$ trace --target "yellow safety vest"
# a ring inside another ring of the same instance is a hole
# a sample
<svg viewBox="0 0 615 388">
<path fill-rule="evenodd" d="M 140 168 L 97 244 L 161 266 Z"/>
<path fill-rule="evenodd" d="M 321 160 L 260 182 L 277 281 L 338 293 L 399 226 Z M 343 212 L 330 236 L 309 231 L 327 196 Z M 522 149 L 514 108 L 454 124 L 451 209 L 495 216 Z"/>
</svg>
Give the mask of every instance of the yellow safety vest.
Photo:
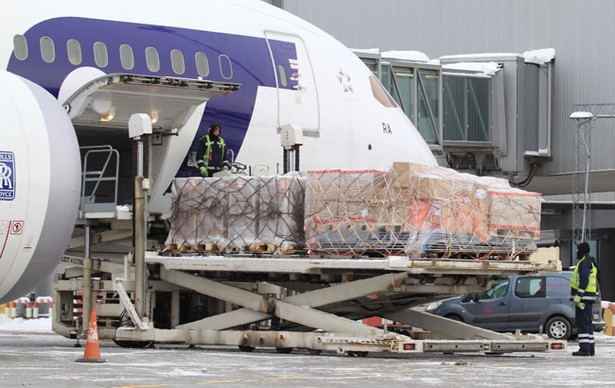
<svg viewBox="0 0 615 388">
<path fill-rule="evenodd" d="M 594 295 L 597 291 L 597 268 L 592 261 L 592 269 L 589 277 L 588 284 L 584 292 L 594 293 Z M 571 277 L 570 285 L 574 290 L 578 290 L 580 282 L 579 267 L 582 261 L 586 259 L 586 256 L 583 256 L 581 260 L 579 260 Z"/>
</svg>

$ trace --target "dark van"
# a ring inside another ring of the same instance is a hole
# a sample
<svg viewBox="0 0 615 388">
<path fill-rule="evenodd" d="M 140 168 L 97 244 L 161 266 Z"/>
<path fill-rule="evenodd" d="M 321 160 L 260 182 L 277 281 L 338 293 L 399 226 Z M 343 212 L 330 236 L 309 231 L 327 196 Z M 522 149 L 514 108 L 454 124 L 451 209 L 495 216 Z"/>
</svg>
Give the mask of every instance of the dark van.
<svg viewBox="0 0 615 388">
<path fill-rule="evenodd" d="M 570 288 L 569 283 L 572 272 L 567 272 L 539 275 L 511 275 L 507 279 L 494 281 L 491 288 L 483 292 L 471 293 L 458 297 L 433 303 L 426 308 L 427 312 L 495 331 L 502 332 L 513 332 L 518 330 L 522 332 L 535 333 L 543 332 L 553 339 L 567 339 L 576 334 L 574 306 L 570 300 Z M 604 328 L 600 296 L 593 306 L 594 330 L 601 332 Z"/>
</svg>

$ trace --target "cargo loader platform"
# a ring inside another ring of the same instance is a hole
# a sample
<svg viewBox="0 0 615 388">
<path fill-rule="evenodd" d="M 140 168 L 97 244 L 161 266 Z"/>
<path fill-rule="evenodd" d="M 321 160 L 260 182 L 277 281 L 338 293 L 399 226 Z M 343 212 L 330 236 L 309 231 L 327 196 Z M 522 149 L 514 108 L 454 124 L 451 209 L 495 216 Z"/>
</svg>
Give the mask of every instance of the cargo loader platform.
<svg viewBox="0 0 615 388">
<path fill-rule="evenodd" d="M 142 346 L 153 343 L 183 343 L 189 345 L 234 345 L 247 352 L 260 347 L 272 347 L 281 352 L 289 352 L 296 348 L 305 349 L 314 354 L 329 351 L 356 356 L 374 352 L 414 353 L 429 352 L 473 352 L 492 353 L 557 351 L 566 349 L 566 341 L 548 340 L 539 335 L 517 335 L 497 333 L 421 312 L 416 306 L 450 296 L 486 289 L 491 281 L 515 273 L 555 272 L 559 270 L 557 263 L 542 264 L 529 261 L 430 259 L 415 259 L 405 256 L 392 256 L 383 258 L 336 256 L 284 256 L 186 255 L 164 256 L 150 252 L 145 256 L 148 270 L 147 293 L 147 312 L 143 318 L 136 314 L 133 304 L 134 281 L 130 279 L 133 270 L 121 264 L 95 260 L 94 271 L 101 280 L 93 282 L 93 291 L 97 296 L 99 337 L 111 339 L 124 346 Z M 79 277 L 79 265 L 56 281 L 56 299 L 62 304 L 54 318 L 54 330 L 69 337 L 77 321 L 72 314 L 61 313 L 69 311 L 81 283 L 68 277 Z M 375 327 L 365 324 L 362 319 L 376 316 L 397 324 L 392 326 Z"/>
</svg>

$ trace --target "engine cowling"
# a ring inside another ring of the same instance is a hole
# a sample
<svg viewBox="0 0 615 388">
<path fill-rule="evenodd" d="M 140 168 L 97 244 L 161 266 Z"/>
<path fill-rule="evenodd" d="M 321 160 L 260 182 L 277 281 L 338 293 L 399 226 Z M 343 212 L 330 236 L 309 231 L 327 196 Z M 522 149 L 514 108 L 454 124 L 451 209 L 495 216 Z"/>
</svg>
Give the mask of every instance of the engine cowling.
<svg viewBox="0 0 615 388">
<path fill-rule="evenodd" d="M 52 273 L 67 245 L 72 233 L 79 208 L 81 173 L 79 146 L 73 125 L 59 102 L 43 88 L 25 79 L 5 71 L 0 71 L 0 116 L 3 122 L 0 133 L 0 304 L 22 296 L 34 289 Z"/>
</svg>

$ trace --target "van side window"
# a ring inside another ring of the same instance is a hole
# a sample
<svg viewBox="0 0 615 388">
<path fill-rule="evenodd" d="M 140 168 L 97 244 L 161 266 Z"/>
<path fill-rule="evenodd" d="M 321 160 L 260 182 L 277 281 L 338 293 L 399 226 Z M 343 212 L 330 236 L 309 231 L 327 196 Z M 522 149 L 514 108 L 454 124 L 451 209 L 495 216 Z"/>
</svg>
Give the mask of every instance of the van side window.
<svg viewBox="0 0 615 388">
<path fill-rule="evenodd" d="M 547 293 L 549 297 L 562 298 L 568 298 L 570 294 L 569 278 L 562 276 L 547 276 Z"/>
<path fill-rule="evenodd" d="M 515 291 L 515 295 L 521 298 L 533 298 L 546 297 L 546 279 L 543 277 L 523 277 L 517 279 L 516 284 Z"/>
</svg>

